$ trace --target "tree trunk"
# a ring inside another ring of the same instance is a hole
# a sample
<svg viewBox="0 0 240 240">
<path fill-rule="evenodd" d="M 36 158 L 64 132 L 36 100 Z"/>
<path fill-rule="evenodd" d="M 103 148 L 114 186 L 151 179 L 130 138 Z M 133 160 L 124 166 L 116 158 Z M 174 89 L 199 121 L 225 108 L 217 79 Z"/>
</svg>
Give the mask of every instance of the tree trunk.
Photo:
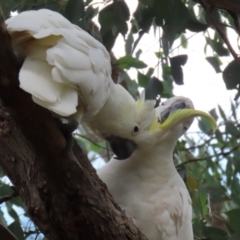
<svg viewBox="0 0 240 240">
<path fill-rule="evenodd" d="M 8 36 L 2 15 L 0 14 L 0 124 L 0 164 L 7 175 L 14 185 L 18 193 L 22 198 L 26 206 L 27 212 L 32 220 L 45 235 L 49 239 L 80 239 L 93 240 L 102 239 L 106 240 L 119 239 L 146 239 L 133 223 L 131 219 L 125 215 L 121 209 L 117 205 L 108 191 L 105 184 L 99 179 L 90 163 L 77 144 L 74 141 L 72 149 L 66 150 L 67 143 L 60 129 L 61 123 L 58 119 L 54 119 L 50 112 L 33 103 L 31 96 L 23 91 L 19 88 L 18 75 L 20 67 L 12 50 L 10 40 Z"/>
</svg>

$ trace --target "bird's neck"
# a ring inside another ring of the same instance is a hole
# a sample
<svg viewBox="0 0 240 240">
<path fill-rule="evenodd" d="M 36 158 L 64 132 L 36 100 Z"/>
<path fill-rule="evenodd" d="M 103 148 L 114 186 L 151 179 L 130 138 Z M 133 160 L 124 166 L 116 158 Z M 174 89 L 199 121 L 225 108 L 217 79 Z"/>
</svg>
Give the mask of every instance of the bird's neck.
<svg viewBox="0 0 240 240">
<path fill-rule="evenodd" d="M 154 147 L 154 152 L 152 148 L 149 148 L 149 151 L 143 150 L 144 151 L 139 150 L 135 152 L 136 156 L 133 155 L 134 161 L 137 161 L 138 158 L 138 163 L 144 167 L 155 168 L 158 172 L 173 171 L 173 169 L 175 169 L 173 161 L 173 151 L 174 147 L 172 147 L 166 144 L 162 144 L 155 148 Z"/>
<path fill-rule="evenodd" d="M 141 179 L 145 179 L 154 178 L 156 175 L 161 178 L 166 179 L 165 176 L 170 176 L 176 173 L 176 170 L 174 164 L 172 154 L 173 156 L 173 147 L 167 146 L 163 145 L 155 148 L 153 152 L 151 148 L 149 151 L 144 150 L 144 151 L 139 150 L 135 151 L 131 157 L 125 160 L 120 161 L 118 160 L 112 159 L 109 165 L 110 169 L 115 169 L 119 173 L 124 174 L 124 172 L 129 172 L 129 170 L 134 174 L 141 176 Z"/>
<path fill-rule="evenodd" d="M 97 133 L 98 131 L 101 132 L 102 137 L 109 136 L 109 130 L 114 129 L 114 134 L 121 137 L 122 129 L 125 129 L 128 124 L 127 118 L 134 119 L 129 117 L 130 114 L 134 114 L 134 112 L 128 109 L 134 109 L 135 101 L 131 95 L 120 85 L 112 83 L 110 86 L 110 94 L 106 102 L 100 111 L 88 122 L 86 121 L 89 126 Z"/>
</svg>

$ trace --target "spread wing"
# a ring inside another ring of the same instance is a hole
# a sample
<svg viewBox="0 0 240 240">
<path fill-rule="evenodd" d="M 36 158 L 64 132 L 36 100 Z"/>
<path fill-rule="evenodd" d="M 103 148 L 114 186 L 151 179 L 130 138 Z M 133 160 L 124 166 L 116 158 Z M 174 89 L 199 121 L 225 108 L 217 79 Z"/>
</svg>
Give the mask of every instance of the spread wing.
<svg viewBox="0 0 240 240">
<path fill-rule="evenodd" d="M 71 23 L 58 13 L 44 9 L 36 11 L 31 11 L 23 12 L 16 16 L 11 18 L 6 21 L 7 28 L 12 38 L 13 46 L 18 56 L 25 58 L 19 75 L 20 87 L 32 95 L 34 101 L 40 105 L 62 116 L 68 116 L 79 112 L 83 112 L 90 117 L 96 114 L 105 103 L 109 95 L 110 85 L 112 84 L 110 58 L 108 53 L 103 45 L 86 32 Z"/>
</svg>

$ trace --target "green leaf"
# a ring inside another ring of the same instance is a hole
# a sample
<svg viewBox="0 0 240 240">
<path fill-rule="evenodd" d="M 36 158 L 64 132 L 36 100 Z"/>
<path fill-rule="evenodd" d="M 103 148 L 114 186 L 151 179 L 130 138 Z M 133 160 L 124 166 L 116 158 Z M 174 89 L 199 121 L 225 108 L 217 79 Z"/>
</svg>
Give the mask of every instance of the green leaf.
<svg viewBox="0 0 240 240">
<path fill-rule="evenodd" d="M 189 190 L 191 191 L 195 191 L 197 189 L 198 185 L 198 184 L 194 176 L 190 175 L 187 175 L 186 184 Z"/>
<path fill-rule="evenodd" d="M 202 118 L 202 116 L 198 122 L 198 125 L 201 131 L 210 135 L 212 134 L 212 126 L 210 122 L 206 118 Z"/>
<path fill-rule="evenodd" d="M 227 199 L 226 195 L 226 191 L 224 187 L 220 186 L 208 186 L 205 188 L 205 192 L 210 195 L 211 202 L 212 201 L 216 203 L 219 202 L 222 202 L 226 200 Z"/>
<path fill-rule="evenodd" d="M 215 134 L 217 139 L 220 143 L 224 143 L 223 137 L 221 131 L 220 133 L 219 129 L 216 129 Z"/>
<path fill-rule="evenodd" d="M 217 39 L 213 40 L 207 37 L 206 38 L 207 43 L 212 47 L 212 49 L 220 56 L 229 56 L 229 50 L 222 45 L 225 43 L 217 41 Z"/>
<path fill-rule="evenodd" d="M 214 108 L 210 110 L 209 113 L 216 121 L 218 120 L 218 116 L 216 112 L 216 108 Z"/>
<path fill-rule="evenodd" d="M 119 59 L 118 59 L 116 63 L 119 68 L 126 69 L 130 69 L 132 67 L 139 69 L 147 67 L 147 65 L 143 62 L 137 59 L 132 57 L 133 56 L 125 56 L 123 57 Z"/>
<path fill-rule="evenodd" d="M 200 220 L 202 219 L 197 218 L 193 218 L 193 224 L 194 236 L 198 236 L 199 238 L 200 239 L 201 239 L 200 237 L 202 237 L 202 226 L 205 224 Z"/>
<path fill-rule="evenodd" d="M 77 142 L 78 146 L 79 145 L 83 152 L 87 154 L 88 152 L 88 147 L 87 149 L 88 144 L 85 139 L 82 139 L 78 136 L 74 136 L 74 138 Z"/>
<path fill-rule="evenodd" d="M 165 67 L 163 64 L 162 69 L 164 74 L 171 75 L 172 74 L 171 70 L 171 67 L 165 65 Z"/>
<path fill-rule="evenodd" d="M 163 52 L 155 52 L 155 54 L 157 58 L 161 58 L 163 56 Z"/>
<path fill-rule="evenodd" d="M 133 12 L 134 20 L 132 23 L 132 32 L 135 33 L 136 33 L 141 30 L 145 32 L 148 32 L 150 28 L 153 21 L 153 17 L 154 17 L 150 9 L 142 4 L 140 3 L 139 3 L 134 13 Z"/>
<path fill-rule="evenodd" d="M 154 68 L 149 68 L 146 74 L 147 76 L 151 77 L 154 72 Z"/>
<path fill-rule="evenodd" d="M 125 48 L 126 55 L 131 55 L 132 53 L 132 46 L 134 41 L 133 34 L 131 33 L 129 33 L 126 41 Z"/>
<path fill-rule="evenodd" d="M 101 141 L 103 142 L 97 143 L 97 145 L 93 143 L 91 143 L 90 148 L 90 150 L 96 153 L 98 153 L 102 151 L 102 150 L 106 148 L 106 141 Z"/>
<path fill-rule="evenodd" d="M 226 133 L 227 133 L 233 136 L 234 138 L 234 136 L 238 136 L 239 134 L 239 132 L 237 128 L 234 124 L 234 123 L 230 121 L 226 121 L 225 125 L 225 129 Z"/>
<path fill-rule="evenodd" d="M 15 221 L 9 225 L 8 228 L 17 238 L 19 240 L 24 240 L 24 234 L 19 221 Z"/>
<path fill-rule="evenodd" d="M 122 1 L 115 1 L 108 5 L 100 11 L 98 19 L 101 26 L 100 32 L 102 37 L 103 43 L 104 45 L 107 49 L 109 51 L 111 50 L 119 33 L 121 33 L 124 37 L 128 30 L 127 21 L 129 20 L 130 14 L 128 7 L 124 0 L 120 0 Z"/>
<path fill-rule="evenodd" d="M 23 202 L 20 196 L 12 198 L 9 202 L 12 202 L 10 203 L 15 205 L 23 208 Z"/>
<path fill-rule="evenodd" d="M 220 114 L 224 121 L 227 121 L 226 115 L 224 111 L 223 110 L 219 104 L 218 107 Z"/>
<path fill-rule="evenodd" d="M 191 14 L 189 14 L 189 18 L 186 24 L 186 28 L 191 31 L 193 32 L 197 32 L 206 31 L 206 29 L 210 26 L 208 25 L 203 23 L 197 20 L 197 18 Z"/>
<path fill-rule="evenodd" d="M 9 18 L 10 16 L 10 11 L 12 11 L 15 7 L 17 5 L 18 1 L 2 0 L 1 1 L 1 8 L 5 17 L 5 18 Z"/>
<path fill-rule="evenodd" d="M 154 1 L 156 0 L 140 0 L 138 1 L 144 5 L 148 6 L 152 6 Z"/>
<path fill-rule="evenodd" d="M 0 177 L 1 179 L 4 175 L 5 177 L 5 175 L 2 168 L 1 167 L 0 165 Z"/>
<path fill-rule="evenodd" d="M 173 89 L 172 84 L 168 81 L 162 81 L 164 91 L 163 89 L 163 91 L 161 95 L 162 98 L 169 98 L 174 96 L 172 91 Z"/>
<path fill-rule="evenodd" d="M 176 35 L 182 33 L 185 29 L 186 24 L 189 19 L 189 12 L 187 8 L 184 3 L 183 3 L 179 0 L 170 1 L 164 0 L 160 0 L 162 1 L 155 1 L 152 7 L 152 10 L 155 16 L 155 22 L 160 26 L 162 26 L 164 33 L 163 39 L 164 38 L 167 45 L 171 47 Z"/>
<path fill-rule="evenodd" d="M 217 73 L 218 73 L 222 72 L 220 68 L 220 64 L 221 64 L 218 59 L 219 58 L 213 57 L 206 57 L 206 60 L 209 62 L 216 72 Z"/>
<path fill-rule="evenodd" d="M 86 10 L 85 15 L 87 19 L 91 19 L 95 17 L 98 13 L 98 8 L 93 8 L 93 6 L 89 6 Z"/>
<path fill-rule="evenodd" d="M 240 208 L 236 208 L 238 209 L 234 209 L 229 211 L 225 213 L 228 217 L 228 221 L 230 226 L 236 231 L 239 231 L 240 215 Z"/>
<path fill-rule="evenodd" d="M 228 234 L 228 233 L 223 230 L 219 228 L 213 227 L 206 227 L 206 225 L 203 229 L 203 235 L 209 239 L 210 240 L 226 240 L 226 238 Z"/>
<path fill-rule="evenodd" d="M 181 85 L 183 84 L 183 71 L 181 66 L 185 65 L 187 61 L 188 57 L 187 55 L 178 55 L 178 56 L 170 58 L 171 70 L 173 78 L 176 84 Z"/>
<path fill-rule="evenodd" d="M 137 75 L 139 86 L 144 87 L 145 88 L 150 79 L 150 77 L 141 73 L 138 71 L 138 75 Z"/>
<path fill-rule="evenodd" d="M 50 9 L 48 10 L 56 11 L 64 15 L 66 13 L 63 10 L 63 8 L 59 3 L 58 1 L 54 1 L 40 0 L 26 0 L 23 5 L 20 5 L 21 11 L 31 10 L 35 10 L 42 9 L 44 5 L 45 10 L 46 9 Z"/>
<path fill-rule="evenodd" d="M 18 215 L 14 209 L 12 207 L 12 202 L 11 204 L 8 200 L 8 202 L 6 202 L 7 210 L 8 210 L 8 214 L 16 221 L 20 222 L 19 216 Z"/>
<path fill-rule="evenodd" d="M 240 152 L 238 151 L 237 150 L 234 154 L 233 161 L 235 169 L 235 173 L 240 173 L 240 157 L 239 159 Z"/>
<path fill-rule="evenodd" d="M 136 81 L 132 80 L 126 72 L 127 71 L 122 71 L 124 72 L 120 73 L 118 79 L 120 84 L 121 83 L 123 82 L 123 85 L 125 85 L 129 93 L 135 98 L 136 98 L 136 94 L 138 91 L 139 86 L 137 82 L 136 84 Z"/>
<path fill-rule="evenodd" d="M 188 44 L 187 37 L 186 39 L 185 34 L 181 34 L 181 40 L 180 38 L 181 42 L 181 46 L 186 49 Z"/>
<path fill-rule="evenodd" d="M 185 165 L 179 165 L 181 166 L 177 167 L 177 170 L 179 174 L 185 183 L 187 179 L 187 169 Z"/>
<path fill-rule="evenodd" d="M 157 78 L 156 77 L 152 77 L 148 82 L 145 89 L 145 99 L 152 100 L 156 100 L 157 96 L 158 96 L 159 94 L 160 96 L 163 91 L 163 85 L 161 81 Z"/>
<path fill-rule="evenodd" d="M 0 197 L 7 196 L 5 195 L 10 195 L 14 192 L 13 191 L 10 185 L 3 183 L 5 182 L 0 181 Z"/>
<path fill-rule="evenodd" d="M 139 60 L 141 53 L 142 55 L 142 50 L 140 49 L 136 52 L 135 56 L 137 60 Z"/>
<path fill-rule="evenodd" d="M 4 214 L 1 209 L 0 207 L 0 222 L 5 226 L 7 226 L 7 222 L 4 216 Z"/>
<path fill-rule="evenodd" d="M 234 59 L 233 61 L 229 63 L 227 67 L 224 69 L 223 74 L 223 79 L 225 83 L 227 89 L 237 89 L 237 87 L 240 83 L 240 68 L 238 64 Z"/>
<path fill-rule="evenodd" d="M 240 200 L 239 196 L 240 188 L 239 178 L 233 175 L 231 178 L 232 178 L 231 187 L 231 200 L 233 200 L 240 208 Z"/>
<path fill-rule="evenodd" d="M 203 215 L 206 215 L 208 212 L 208 208 L 207 204 L 208 198 L 206 193 L 202 193 L 200 194 L 199 192 L 199 198 L 201 205 L 201 207 Z"/>
<path fill-rule="evenodd" d="M 240 233 L 238 232 L 236 233 L 234 233 L 230 236 L 229 236 L 228 240 L 239 240 L 240 238 Z"/>
<path fill-rule="evenodd" d="M 236 121 L 237 119 L 236 110 L 236 106 L 234 105 L 232 101 L 231 102 L 231 106 L 232 116 L 233 116 Z"/>
<path fill-rule="evenodd" d="M 83 0 L 69 0 L 67 3 L 65 10 L 65 15 L 68 20 L 74 24 L 81 26 L 80 22 L 82 20 L 80 19 L 84 19 L 85 13 L 84 6 L 84 4 Z"/>
</svg>

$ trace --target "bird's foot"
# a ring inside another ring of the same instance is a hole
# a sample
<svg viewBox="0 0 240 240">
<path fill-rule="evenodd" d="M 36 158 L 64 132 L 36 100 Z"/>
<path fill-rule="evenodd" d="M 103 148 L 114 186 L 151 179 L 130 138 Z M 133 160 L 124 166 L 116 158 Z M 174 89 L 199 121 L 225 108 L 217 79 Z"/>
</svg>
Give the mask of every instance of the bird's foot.
<svg viewBox="0 0 240 240">
<path fill-rule="evenodd" d="M 67 154 L 71 149 L 73 145 L 73 138 L 72 133 L 77 129 L 79 124 L 78 123 L 77 121 L 73 120 L 70 121 L 70 122 L 66 124 L 62 124 L 61 126 L 61 130 L 66 140 L 66 146 L 62 153 L 65 154 Z"/>
</svg>

